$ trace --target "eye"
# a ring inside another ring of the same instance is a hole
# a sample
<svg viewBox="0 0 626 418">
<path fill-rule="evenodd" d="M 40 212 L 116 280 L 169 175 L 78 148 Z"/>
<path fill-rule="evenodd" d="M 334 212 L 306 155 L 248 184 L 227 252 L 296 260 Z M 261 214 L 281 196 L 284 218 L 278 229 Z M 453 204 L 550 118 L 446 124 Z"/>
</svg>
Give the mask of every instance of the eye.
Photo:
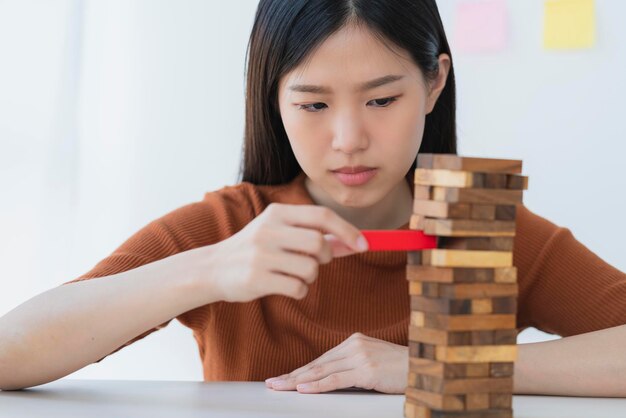
<svg viewBox="0 0 626 418">
<path fill-rule="evenodd" d="M 370 103 L 376 103 L 377 106 L 374 107 L 388 107 L 389 105 L 397 100 L 397 97 L 390 97 L 386 98 L 375 99 L 369 102 Z"/>
<path fill-rule="evenodd" d="M 308 112 L 317 113 L 327 107 L 326 103 L 318 102 L 318 103 L 298 105 L 298 109 L 307 111 Z M 375 103 L 375 107 L 387 107 L 398 99 L 398 96 L 394 97 L 381 98 L 372 100 L 367 103 Z"/>
<path fill-rule="evenodd" d="M 298 105 L 298 109 L 301 109 L 307 111 L 316 113 L 323 109 L 326 105 L 327 104 L 321 103 L 314 103 L 312 104 Z M 321 104 L 321 107 L 317 107 L 320 106 Z"/>
</svg>

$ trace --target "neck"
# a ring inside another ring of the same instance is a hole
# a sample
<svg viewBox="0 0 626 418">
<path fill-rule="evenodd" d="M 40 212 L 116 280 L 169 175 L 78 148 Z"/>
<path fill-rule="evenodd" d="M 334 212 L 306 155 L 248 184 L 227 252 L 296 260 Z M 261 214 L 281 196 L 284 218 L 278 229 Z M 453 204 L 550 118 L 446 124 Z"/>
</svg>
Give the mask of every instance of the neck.
<svg viewBox="0 0 626 418">
<path fill-rule="evenodd" d="M 335 201 L 325 192 L 318 187 L 307 177 L 305 180 L 305 187 L 316 204 L 328 207 L 352 224 L 361 230 L 376 229 L 397 229 L 408 223 L 412 212 L 412 201 L 413 203 L 412 191 L 408 182 L 404 179 L 400 182 L 382 199 L 373 205 L 359 208 L 342 206 Z"/>
</svg>

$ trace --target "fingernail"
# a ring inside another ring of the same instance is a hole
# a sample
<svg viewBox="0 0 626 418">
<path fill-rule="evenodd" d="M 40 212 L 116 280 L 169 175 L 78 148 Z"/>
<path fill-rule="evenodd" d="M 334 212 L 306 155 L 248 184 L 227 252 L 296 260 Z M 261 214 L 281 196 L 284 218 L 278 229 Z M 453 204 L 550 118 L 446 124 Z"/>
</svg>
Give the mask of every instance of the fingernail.
<svg viewBox="0 0 626 418">
<path fill-rule="evenodd" d="M 266 383 L 270 383 L 279 379 L 276 377 L 272 377 L 274 378 L 269 378 L 265 380 Z"/>
<path fill-rule="evenodd" d="M 271 383 L 272 387 L 275 388 L 281 388 L 285 386 L 286 386 L 286 381 L 282 380 L 276 380 L 272 382 Z"/>
<path fill-rule="evenodd" d="M 307 383 L 303 384 L 298 384 L 296 388 L 298 389 L 296 390 L 308 390 L 312 389 L 312 385 Z"/>
<path fill-rule="evenodd" d="M 368 248 L 368 244 L 366 239 L 361 235 L 357 240 L 357 248 L 361 251 L 366 251 Z"/>
</svg>

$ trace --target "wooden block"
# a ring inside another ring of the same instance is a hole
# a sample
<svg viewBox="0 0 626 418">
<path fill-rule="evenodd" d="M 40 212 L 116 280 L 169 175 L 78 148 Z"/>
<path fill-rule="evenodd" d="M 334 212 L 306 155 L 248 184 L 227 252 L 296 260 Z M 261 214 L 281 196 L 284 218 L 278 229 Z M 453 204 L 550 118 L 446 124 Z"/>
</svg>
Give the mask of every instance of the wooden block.
<svg viewBox="0 0 626 418">
<path fill-rule="evenodd" d="M 516 314 L 510 314 L 449 315 L 416 311 L 412 311 L 410 315 L 410 325 L 420 327 L 433 328 L 442 330 L 453 331 L 490 330 L 499 329 L 511 329 L 516 327 Z"/>
<path fill-rule="evenodd" d="M 466 377 L 470 378 L 475 377 L 480 377 L 489 376 L 489 368 L 488 363 L 457 363 L 460 364 L 464 364 L 465 366 Z"/>
<path fill-rule="evenodd" d="M 413 214 L 410 219 L 409 226 L 410 230 L 424 230 L 425 222 L 427 218 L 423 215 Z"/>
<path fill-rule="evenodd" d="M 481 268 L 487 268 L 510 267 L 513 265 L 513 252 L 491 251 L 474 251 L 460 250 L 438 249 L 422 250 L 422 264 L 440 267 L 458 267 Z"/>
<path fill-rule="evenodd" d="M 409 325 L 409 341 L 413 341 L 421 343 L 436 345 L 461 346 L 468 345 L 509 345 L 516 344 L 517 333 L 517 329 L 495 330 L 461 331 L 449 331 L 432 328 L 421 327 Z"/>
<path fill-rule="evenodd" d="M 507 188 L 508 182 L 509 174 L 501 173 L 485 173 L 484 188 L 497 188 L 502 189 Z"/>
<path fill-rule="evenodd" d="M 416 295 L 411 297 L 411 310 L 426 312 L 449 314 L 472 314 L 472 299 L 456 299 L 434 298 Z"/>
<path fill-rule="evenodd" d="M 411 310 L 454 315 L 463 314 L 486 314 L 493 313 L 498 314 L 513 313 L 517 313 L 517 298 L 513 296 L 494 298 L 456 299 L 434 297 L 430 297 L 422 295 L 413 295 L 411 298 Z M 420 290 L 421 294 L 424 291 Z"/>
<path fill-rule="evenodd" d="M 479 299 L 471 299 L 471 313 L 476 314 L 502 313 L 504 312 L 494 312 L 493 310 L 492 299 L 488 298 L 483 298 Z"/>
<path fill-rule="evenodd" d="M 490 400 L 489 393 L 472 393 L 466 395 L 465 405 L 467 410 L 472 410 L 489 409 L 490 405 Z"/>
<path fill-rule="evenodd" d="M 456 394 L 481 393 L 512 393 L 513 389 L 513 379 L 509 377 L 499 378 L 473 378 L 447 379 L 426 375 L 422 375 L 410 372 L 408 384 L 414 388 L 426 391 L 444 394 Z"/>
<path fill-rule="evenodd" d="M 516 223 L 513 221 L 492 221 L 476 220 L 454 219 L 446 219 L 424 218 L 417 215 L 412 215 L 411 220 L 411 225 L 415 222 L 416 228 L 410 229 L 421 229 L 428 235 L 451 236 L 474 237 L 480 237 L 515 236 L 516 228 Z M 414 222 L 413 217 L 419 217 Z"/>
<path fill-rule="evenodd" d="M 507 268 L 494 269 L 494 282 L 499 283 L 517 283 L 517 267 L 510 267 Z"/>
<path fill-rule="evenodd" d="M 466 188 L 513 189 L 523 190 L 527 188 L 527 177 L 513 174 L 490 173 L 470 171 L 463 171 L 440 169 L 436 169 L 416 168 L 414 175 L 414 183 L 417 185 Z"/>
<path fill-rule="evenodd" d="M 418 281 L 413 281 L 409 282 L 409 294 L 412 295 L 422 295 L 423 293 L 423 283 Z"/>
<path fill-rule="evenodd" d="M 497 205 L 472 204 L 471 205 L 470 214 L 469 218 L 476 220 L 495 220 L 496 213 L 496 209 Z M 456 203 L 458 205 L 460 205 L 464 203 Z M 447 203 L 449 204 L 455 204 L 455 203 Z M 440 202 L 442 203 L 446 203 L 448 202 Z"/>
<path fill-rule="evenodd" d="M 471 250 L 490 251 L 513 251 L 514 237 L 438 237 L 437 247 L 441 249 Z"/>
<path fill-rule="evenodd" d="M 433 283 L 466 284 L 489 283 L 512 284 L 517 282 L 517 267 L 491 268 L 442 268 L 430 266 L 416 265 L 407 265 L 407 280 Z M 476 296 L 480 298 L 487 296 Z M 495 295 L 498 296 L 508 296 L 506 295 Z"/>
<path fill-rule="evenodd" d="M 409 372 L 424 375 L 434 376 L 444 379 L 464 378 L 475 377 L 490 377 L 490 363 L 447 363 L 413 356 L 409 358 Z M 415 343 L 410 342 L 412 347 Z"/>
<path fill-rule="evenodd" d="M 438 286 L 437 292 L 439 297 L 463 299 L 492 298 L 506 296 L 518 296 L 518 283 L 483 283 L 471 284 L 473 283 L 449 284 L 443 283 L 434 285 Z"/>
<path fill-rule="evenodd" d="M 490 377 L 508 377 L 513 376 L 514 370 L 514 362 L 493 362 L 488 365 L 490 366 L 489 373 Z"/>
<path fill-rule="evenodd" d="M 527 190 L 528 188 L 528 177 L 524 176 L 507 176 L 507 181 L 506 188 L 510 189 Z"/>
<path fill-rule="evenodd" d="M 414 183 L 418 185 L 438 186 L 447 187 L 459 187 L 463 188 L 472 187 L 484 188 L 485 179 L 485 175 L 482 173 L 466 171 L 460 171 L 433 169 L 416 168 L 414 176 Z"/>
<path fill-rule="evenodd" d="M 410 314 L 410 324 L 411 326 L 420 327 L 425 327 L 425 314 L 424 312 L 416 311 L 412 311 Z"/>
<path fill-rule="evenodd" d="M 465 219 L 470 218 L 470 214 L 471 204 L 467 203 L 451 203 L 439 201 L 415 199 L 413 205 L 413 213 L 419 215 L 437 218 L 460 219 Z M 494 220 L 495 218 L 495 206 L 493 206 L 494 210 Z"/>
<path fill-rule="evenodd" d="M 485 172 L 491 172 L 517 174 L 522 173 L 522 161 L 520 160 L 465 157 L 458 156 L 454 154 L 443 154 L 421 153 L 417 155 L 417 168 L 440 169 Z"/>
<path fill-rule="evenodd" d="M 409 357 L 427 359 L 432 361 L 436 360 L 436 356 L 435 351 L 437 347 L 436 345 L 414 342 L 409 342 Z"/>
<path fill-rule="evenodd" d="M 511 408 L 505 409 L 482 409 L 472 410 L 468 407 L 463 411 L 447 411 L 434 409 L 422 403 L 412 399 L 406 398 L 404 405 L 404 417 L 407 418 L 513 418 L 513 413 Z M 465 395 L 466 401 L 466 406 L 472 402 L 469 399 L 470 396 L 481 396 L 478 394 Z"/>
<path fill-rule="evenodd" d="M 421 265 L 422 263 L 422 251 L 408 251 L 407 254 L 407 263 L 410 265 Z"/>
<path fill-rule="evenodd" d="M 430 195 L 432 200 L 451 202 L 487 204 L 506 205 L 514 205 L 523 201 L 523 190 L 495 189 L 490 189 L 454 188 L 434 186 L 430 191 Z"/>
<path fill-rule="evenodd" d="M 516 344 L 517 336 L 518 334 L 517 329 L 500 329 L 494 331 L 494 345 L 507 344 Z"/>
<path fill-rule="evenodd" d="M 446 346 L 436 346 L 435 353 L 435 359 L 438 361 L 453 363 L 458 362 L 465 363 L 506 362 L 515 362 L 517 351 L 517 345 L 494 345 L 492 346 L 458 346 L 454 347 Z"/>
<path fill-rule="evenodd" d="M 405 394 L 407 398 L 420 402 L 426 406 L 440 410 L 459 411 L 464 410 L 464 395 L 446 395 L 425 391 L 410 387 L 407 387 Z"/>
<path fill-rule="evenodd" d="M 431 200 L 432 198 L 432 186 L 416 185 L 414 185 L 414 189 L 413 198 L 415 200 Z"/>
<path fill-rule="evenodd" d="M 410 402 L 410 401 L 405 400 L 404 407 L 404 418 L 432 418 L 431 408 L 427 406 Z"/>
<path fill-rule="evenodd" d="M 517 313 L 517 297 L 513 296 L 509 296 L 507 297 L 500 297 L 489 299 L 491 306 L 491 312 L 496 314 L 511 313 Z M 478 312 L 472 311 L 472 313 L 480 313 Z"/>
<path fill-rule="evenodd" d="M 503 393 L 489 393 L 490 403 L 490 408 L 495 409 L 502 409 L 511 408 L 512 404 L 513 394 Z"/>
<path fill-rule="evenodd" d="M 421 295 L 433 298 L 466 299 L 475 299 L 518 296 L 518 283 L 441 283 L 426 281 L 409 281 L 409 295 Z M 414 283 L 421 283 L 419 287 L 415 286 L 415 292 L 411 286 Z M 504 304 L 509 302 L 500 302 Z"/>
<path fill-rule="evenodd" d="M 516 220 L 516 209 L 517 209 L 516 205 L 495 205 L 495 220 Z"/>
</svg>

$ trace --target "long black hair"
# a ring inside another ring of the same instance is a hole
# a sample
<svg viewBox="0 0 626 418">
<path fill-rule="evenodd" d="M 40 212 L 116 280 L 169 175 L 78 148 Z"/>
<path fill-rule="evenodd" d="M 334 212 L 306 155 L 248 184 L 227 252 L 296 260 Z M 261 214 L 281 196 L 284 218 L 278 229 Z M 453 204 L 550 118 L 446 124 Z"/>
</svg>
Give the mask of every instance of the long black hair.
<svg viewBox="0 0 626 418">
<path fill-rule="evenodd" d="M 280 78 L 302 63 L 314 49 L 330 36 L 349 23 L 364 25 L 379 39 L 387 44 L 392 43 L 408 52 L 427 80 L 432 80 L 439 71 L 438 58 L 443 52 L 451 57 L 450 50 L 435 0 L 260 0 L 257 10 L 247 49 L 246 72 L 246 99 L 244 140 L 241 170 L 241 180 L 260 185 L 286 184 L 300 173 L 301 169 L 294 155 L 281 119 L 278 103 L 278 85 Z M 454 71 L 451 65 L 445 85 L 432 112 L 426 116 L 423 139 L 418 152 L 431 153 L 456 153 L 456 117 Z M 415 162 L 407 175 L 415 169 Z"/>
</svg>

